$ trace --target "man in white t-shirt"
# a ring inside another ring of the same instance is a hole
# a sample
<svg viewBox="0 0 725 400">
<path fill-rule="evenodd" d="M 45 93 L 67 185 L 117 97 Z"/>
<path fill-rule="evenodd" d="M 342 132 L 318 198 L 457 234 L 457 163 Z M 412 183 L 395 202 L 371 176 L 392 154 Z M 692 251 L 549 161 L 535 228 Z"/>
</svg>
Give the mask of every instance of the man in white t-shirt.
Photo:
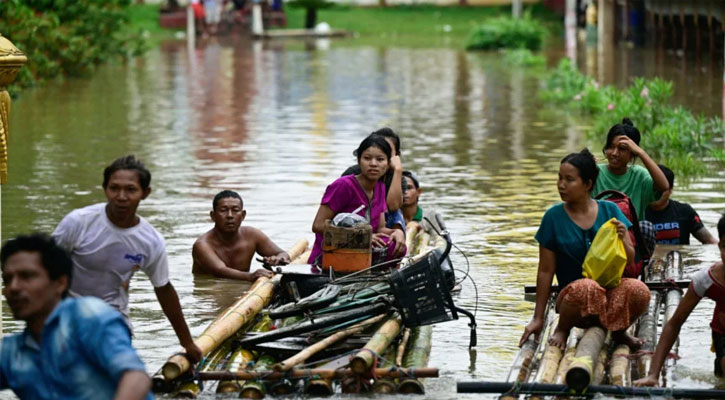
<svg viewBox="0 0 725 400">
<path fill-rule="evenodd" d="M 150 279 L 161 307 L 190 359 L 195 362 L 201 360 L 202 352 L 194 343 L 183 315 L 177 294 L 168 277 L 168 265 L 164 239 L 146 220 L 136 214 L 139 203 L 149 195 L 151 174 L 133 154 L 114 160 L 104 171 L 103 189 L 108 203 L 101 203 L 74 210 L 64 217 L 52 235 L 57 243 L 70 253 L 73 264 L 73 278 L 69 291 L 72 296 L 94 296 L 100 298 L 118 310 L 129 320 L 128 295 L 129 283 L 135 271 L 142 270 Z"/>
</svg>

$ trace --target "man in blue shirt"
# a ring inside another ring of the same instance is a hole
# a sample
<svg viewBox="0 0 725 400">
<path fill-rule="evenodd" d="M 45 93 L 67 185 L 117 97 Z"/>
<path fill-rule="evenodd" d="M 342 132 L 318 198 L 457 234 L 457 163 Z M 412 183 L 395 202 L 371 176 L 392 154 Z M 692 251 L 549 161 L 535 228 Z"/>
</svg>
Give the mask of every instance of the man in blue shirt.
<svg viewBox="0 0 725 400">
<path fill-rule="evenodd" d="M 24 332 L 6 336 L 0 344 L 0 388 L 11 388 L 21 399 L 36 399 L 71 398 L 76 399 L 151 399 L 150 382 L 143 363 L 131 345 L 129 329 L 121 314 L 99 299 L 90 297 L 71 298 L 67 297 L 71 277 L 72 263 L 66 253 L 45 235 L 18 236 L 7 242 L 0 251 L 0 262 L 4 286 L 3 291 L 14 318 L 27 322 Z"/>
</svg>

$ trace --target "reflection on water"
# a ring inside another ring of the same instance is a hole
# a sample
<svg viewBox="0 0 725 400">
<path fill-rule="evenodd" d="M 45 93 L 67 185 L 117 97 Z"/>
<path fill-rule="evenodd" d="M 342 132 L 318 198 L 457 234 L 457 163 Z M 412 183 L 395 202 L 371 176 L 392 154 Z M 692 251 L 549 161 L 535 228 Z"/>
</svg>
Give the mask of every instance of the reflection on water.
<svg viewBox="0 0 725 400">
<path fill-rule="evenodd" d="M 430 364 L 441 368 L 444 378 L 431 384 L 435 397 L 455 397 L 450 385 L 457 379 L 504 380 L 516 351 L 516 343 L 534 305 L 523 300 L 523 284 L 534 284 L 538 250 L 533 238 L 544 210 L 559 200 L 554 186 L 560 157 L 585 145 L 579 128 L 566 117 L 537 102 L 538 80 L 524 71 L 503 65 L 498 54 L 472 54 L 450 49 L 410 49 L 394 47 L 355 47 L 344 41 L 320 46 L 278 42 L 212 41 L 188 54 L 183 44 L 169 44 L 125 65 L 103 67 L 91 80 L 72 80 L 27 92 L 13 104 L 10 179 L 3 192 L 3 238 L 34 230 L 49 232 L 69 210 L 103 200 L 100 188 L 102 167 L 117 156 L 133 152 L 146 161 L 153 174 L 152 193 L 139 210 L 166 237 L 172 278 L 193 333 L 197 336 L 222 307 L 229 305 L 249 284 L 192 276 L 190 250 L 194 239 L 212 226 L 208 216 L 213 195 L 224 188 L 241 192 L 248 213 L 245 223 L 262 229 L 284 248 L 301 238 L 312 239 L 310 227 L 324 188 L 355 160 L 351 152 L 369 131 L 389 125 L 401 134 L 404 166 L 417 172 L 424 188 L 422 202 L 443 212 L 457 244 L 467 254 L 476 288 L 466 280 L 458 302 L 471 310 L 477 304 L 479 346 L 469 354 L 466 321 L 449 322 L 436 327 Z M 136 329 L 134 342 L 153 371 L 179 346 L 146 278 L 138 273 L 131 286 L 131 315 Z M 682 358 L 674 372 L 676 384 L 710 385 L 709 321 L 713 306 L 705 301 L 683 327 Z M 676 66 L 654 67 L 650 52 L 625 50 L 627 71 L 634 74 L 671 74 L 677 93 L 699 91 L 699 97 L 677 97 L 708 113 L 719 99 L 712 94 L 707 73 L 684 85 Z M 694 204 L 707 226 L 713 230 L 724 203 L 722 174 L 714 174 L 677 189 L 674 197 Z M 694 246 L 686 258 L 688 274 L 717 259 L 717 248 Z M 584 49 L 579 65 L 596 69 L 596 54 Z M 21 328 L 6 311 L 3 323 L 9 332 Z M 466 258 L 455 253 L 454 265 L 465 271 Z M 611 76 L 625 81 L 619 70 Z"/>
</svg>

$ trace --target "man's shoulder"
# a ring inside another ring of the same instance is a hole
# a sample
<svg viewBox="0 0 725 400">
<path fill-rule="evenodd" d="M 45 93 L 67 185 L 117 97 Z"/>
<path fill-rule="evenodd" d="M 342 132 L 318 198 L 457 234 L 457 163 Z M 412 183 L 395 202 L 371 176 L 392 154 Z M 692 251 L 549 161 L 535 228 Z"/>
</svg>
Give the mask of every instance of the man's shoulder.
<svg viewBox="0 0 725 400">
<path fill-rule="evenodd" d="M 68 217 L 79 220 L 90 220 L 102 216 L 105 211 L 105 207 L 106 203 L 97 203 L 91 205 L 75 209 L 68 213 L 67 216 Z"/>
</svg>

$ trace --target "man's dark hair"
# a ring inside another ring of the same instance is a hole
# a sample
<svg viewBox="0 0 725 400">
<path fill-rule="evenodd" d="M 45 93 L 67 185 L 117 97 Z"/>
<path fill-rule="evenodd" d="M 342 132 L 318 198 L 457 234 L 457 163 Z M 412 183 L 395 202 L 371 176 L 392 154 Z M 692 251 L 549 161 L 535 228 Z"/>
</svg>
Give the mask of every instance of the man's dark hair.
<svg viewBox="0 0 725 400">
<path fill-rule="evenodd" d="M 665 176 L 668 182 L 670 191 L 672 188 L 673 190 L 675 176 L 673 171 L 667 167 L 661 164 L 658 164 L 658 166 Z"/>
<path fill-rule="evenodd" d="M 416 189 L 419 189 L 420 187 L 419 179 L 418 178 L 412 171 L 406 170 L 401 174 L 405 177 L 407 177 L 411 179 Z"/>
<path fill-rule="evenodd" d="M 718 222 L 717 226 L 718 234 L 719 238 L 721 239 L 725 238 L 725 214 L 723 215 L 722 215 Z"/>
<path fill-rule="evenodd" d="M 129 155 L 118 158 L 105 168 L 103 174 L 104 178 L 103 183 L 104 190 L 107 186 L 111 176 L 115 172 L 121 170 L 132 170 L 137 172 L 139 179 L 139 183 L 143 190 L 147 189 L 149 187 L 151 179 L 151 174 L 144 164 L 133 155 Z"/>
<path fill-rule="evenodd" d="M 243 208 L 243 200 L 241 197 L 237 192 L 229 190 L 225 190 L 220 192 L 216 195 L 215 196 L 213 200 L 213 210 L 216 211 L 218 203 L 221 199 L 228 198 L 234 198 L 239 199 L 240 203 Z"/>
<path fill-rule="evenodd" d="M 23 251 L 40 253 L 42 265 L 47 271 L 50 279 L 54 281 L 63 276 L 67 276 L 69 288 L 72 276 L 72 262 L 68 254 L 60 247 L 55 243 L 54 239 L 44 234 L 38 233 L 28 235 L 21 235 L 7 241 L 0 250 L 0 265 L 4 271 L 8 258 L 17 253 Z M 63 293 L 62 297 L 67 297 L 67 290 Z"/>
</svg>

